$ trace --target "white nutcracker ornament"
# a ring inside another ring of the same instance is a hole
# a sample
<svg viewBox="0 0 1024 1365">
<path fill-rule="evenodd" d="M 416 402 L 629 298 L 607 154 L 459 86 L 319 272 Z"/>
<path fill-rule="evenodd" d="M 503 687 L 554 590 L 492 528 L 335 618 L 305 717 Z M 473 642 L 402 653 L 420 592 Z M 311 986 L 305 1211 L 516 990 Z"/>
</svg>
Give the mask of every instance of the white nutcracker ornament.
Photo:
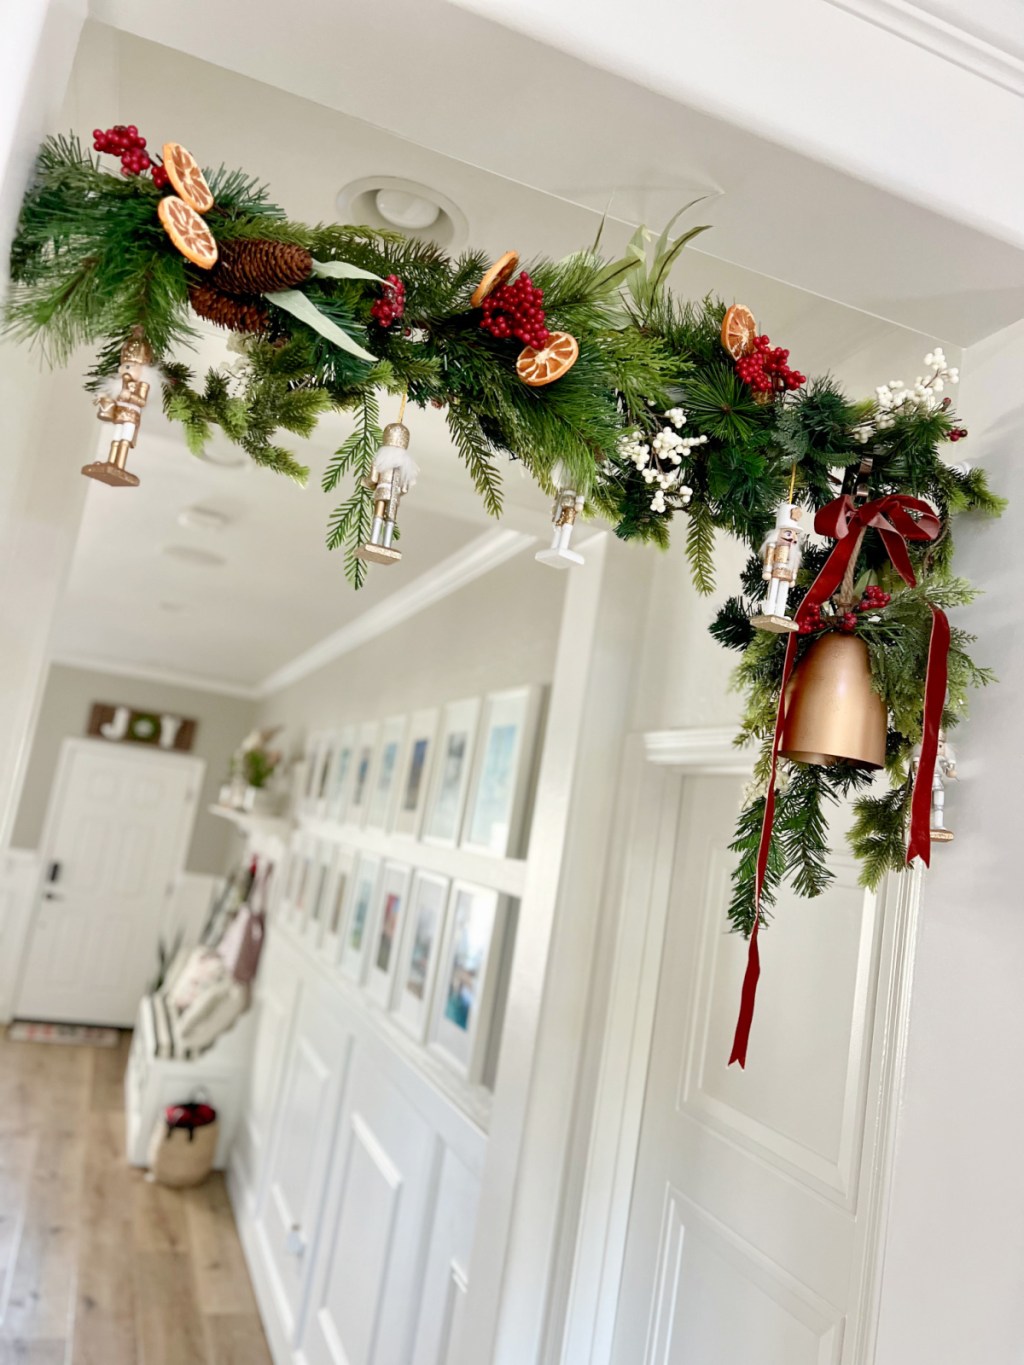
<svg viewBox="0 0 1024 1365">
<path fill-rule="evenodd" d="M 408 452 L 410 432 L 402 422 L 398 421 L 385 427 L 381 446 L 376 454 L 367 486 L 373 490 L 374 507 L 369 540 L 355 552 L 360 559 L 379 564 L 393 564 L 401 561 L 401 551 L 393 544 L 401 499 L 415 484 L 419 471 L 417 464 Z"/>
<path fill-rule="evenodd" d="M 788 595 L 799 569 L 802 555 L 801 544 L 805 532 L 801 526 L 802 508 L 788 500 L 779 505 L 775 526 L 761 546 L 762 576 L 768 586 L 759 613 L 750 619 L 756 628 L 775 633 L 797 631 L 797 623 L 786 615 Z"/>
<path fill-rule="evenodd" d="M 954 832 L 945 825 L 944 800 L 946 783 L 958 779 L 955 751 L 946 738 L 944 731 L 940 729 L 932 781 L 931 800 L 930 835 L 932 842 L 951 842 L 954 838 Z M 920 745 L 916 745 L 913 753 L 912 764 L 915 777 L 920 761 Z"/>
<path fill-rule="evenodd" d="M 96 401 L 99 419 L 113 424 L 111 443 L 107 460 L 94 462 L 83 467 L 81 474 L 116 487 L 136 487 L 140 482 L 137 476 L 126 469 L 128 453 L 136 444 L 142 411 L 147 402 L 151 385 L 143 376 L 146 368 L 152 364 L 152 353 L 140 328 L 135 328 L 122 348 L 118 373 L 122 382 L 118 395 L 103 394 Z"/>
<path fill-rule="evenodd" d="M 560 469 L 556 471 L 556 483 L 559 487 L 553 504 L 551 517 L 553 530 L 551 546 L 536 553 L 535 558 L 538 562 L 557 569 L 563 569 L 585 563 L 583 556 L 570 548 L 573 528 L 585 505 L 585 498 L 569 486 L 561 486 Z"/>
</svg>

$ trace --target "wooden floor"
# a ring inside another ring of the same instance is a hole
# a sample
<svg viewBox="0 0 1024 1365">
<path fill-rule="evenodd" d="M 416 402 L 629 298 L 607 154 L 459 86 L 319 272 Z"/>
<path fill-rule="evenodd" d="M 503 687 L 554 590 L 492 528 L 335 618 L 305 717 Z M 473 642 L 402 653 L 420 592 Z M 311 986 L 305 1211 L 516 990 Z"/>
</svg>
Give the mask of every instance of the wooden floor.
<svg viewBox="0 0 1024 1365">
<path fill-rule="evenodd" d="M 150 1183 L 124 1160 L 122 1079 L 129 1035 L 114 1049 L 0 1042 L 0 1365 L 271 1365 L 222 1178 L 218 1174 L 196 1189 L 176 1191 Z"/>
</svg>

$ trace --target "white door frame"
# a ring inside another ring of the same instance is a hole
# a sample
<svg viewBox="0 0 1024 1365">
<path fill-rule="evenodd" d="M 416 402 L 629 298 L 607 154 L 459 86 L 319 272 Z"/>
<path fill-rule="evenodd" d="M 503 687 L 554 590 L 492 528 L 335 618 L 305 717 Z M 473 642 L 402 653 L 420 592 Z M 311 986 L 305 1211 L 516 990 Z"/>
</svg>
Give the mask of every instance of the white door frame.
<svg viewBox="0 0 1024 1365">
<path fill-rule="evenodd" d="M 620 872 L 613 886 L 615 936 L 583 1191 L 561 1349 L 555 1358 L 563 1365 L 609 1365 L 617 1313 L 668 909 L 681 788 L 685 778 L 751 773 L 753 756 L 733 746 L 733 729 L 711 727 L 652 732 L 628 737 L 622 808 L 631 812 Z M 873 1150 L 864 1150 L 863 1218 L 858 1219 L 856 1255 L 861 1269 L 853 1361 L 865 1365 L 873 1361 L 882 1260 L 899 1103 L 902 1090 L 922 874 L 916 870 L 888 879 L 882 890 L 883 956 L 890 969 L 878 982 L 867 1095 L 879 1095 L 880 1118 Z"/>
<path fill-rule="evenodd" d="M 12 944 L 12 950 L 18 952 L 18 966 L 11 995 L 11 1013 L 16 1016 L 33 932 L 52 857 L 52 847 L 69 770 L 75 755 L 116 749 L 119 756 L 128 756 L 133 760 L 141 762 L 156 758 L 165 763 L 173 762 L 191 769 L 195 789 L 191 813 L 180 825 L 177 836 L 173 890 L 177 890 L 184 872 L 205 772 L 205 761 L 197 756 L 140 745 L 116 744 L 101 739 L 83 738 L 67 738 L 62 741 L 58 762 L 47 801 L 47 808 L 38 848 L 38 865 L 27 910 L 22 917 L 20 943 Z M 172 894 L 166 897 L 165 914 L 174 907 Z M 161 925 L 161 932 L 167 928 L 165 918 Z"/>
</svg>

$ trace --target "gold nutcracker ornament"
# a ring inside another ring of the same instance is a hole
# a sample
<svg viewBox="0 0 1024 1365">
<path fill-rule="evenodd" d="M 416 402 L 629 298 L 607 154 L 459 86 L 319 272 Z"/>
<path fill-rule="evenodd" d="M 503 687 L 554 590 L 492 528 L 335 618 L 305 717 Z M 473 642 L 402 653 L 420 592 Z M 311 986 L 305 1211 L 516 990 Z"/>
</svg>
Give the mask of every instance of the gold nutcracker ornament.
<svg viewBox="0 0 1024 1365">
<path fill-rule="evenodd" d="M 549 567 L 564 569 L 585 563 L 583 556 L 570 548 L 574 526 L 585 505 L 585 498 L 568 485 L 560 468 L 556 472 L 555 482 L 558 488 L 552 508 L 552 541 L 550 547 L 534 554 L 536 561 Z"/>
<path fill-rule="evenodd" d="M 408 453 L 410 434 L 408 428 L 400 420 L 385 427 L 381 446 L 376 454 L 367 486 L 373 491 L 374 507 L 369 540 L 355 552 L 357 557 L 368 562 L 387 565 L 401 561 L 401 552 L 393 543 L 397 527 L 398 510 L 402 498 L 415 484 L 419 471 L 417 464 Z"/>
<path fill-rule="evenodd" d="M 788 595 L 799 569 L 802 557 L 801 544 L 805 531 L 801 526 L 802 508 L 788 500 L 779 505 L 775 526 L 761 546 L 762 578 L 768 585 L 759 613 L 750 619 L 756 628 L 775 633 L 793 632 L 798 629 L 797 623 L 786 614 Z"/>
<path fill-rule="evenodd" d="M 135 447 L 143 408 L 147 402 L 151 386 L 143 377 L 145 367 L 152 365 L 152 353 L 140 328 L 135 328 L 122 348 L 118 373 L 121 379 L 121 388 L 116 397 L 108 394 L 102 395 L 96 400 L 98 419 L 114 424 L 107 461 L 97 461 L 82 467 L 81 474 L 115 487 L 137 487 L 141 480 L 126 468 L 128 454 Z"/>
</svg>

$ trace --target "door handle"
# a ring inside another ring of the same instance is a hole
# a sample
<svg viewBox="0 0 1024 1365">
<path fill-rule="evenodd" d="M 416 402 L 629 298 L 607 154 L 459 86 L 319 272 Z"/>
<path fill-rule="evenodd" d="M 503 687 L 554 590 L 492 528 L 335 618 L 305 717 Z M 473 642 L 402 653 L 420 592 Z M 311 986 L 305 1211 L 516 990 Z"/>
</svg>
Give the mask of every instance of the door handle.
<svg viewBox="0 0 1024 1365">
<path fill-rule="evenodd" d="M 61 870 L 61 864 L 59 860 L 53 860 L 49 865 L 47 876 L 47 881 L 53 885 L 59 881 Z"/>
</svg>

